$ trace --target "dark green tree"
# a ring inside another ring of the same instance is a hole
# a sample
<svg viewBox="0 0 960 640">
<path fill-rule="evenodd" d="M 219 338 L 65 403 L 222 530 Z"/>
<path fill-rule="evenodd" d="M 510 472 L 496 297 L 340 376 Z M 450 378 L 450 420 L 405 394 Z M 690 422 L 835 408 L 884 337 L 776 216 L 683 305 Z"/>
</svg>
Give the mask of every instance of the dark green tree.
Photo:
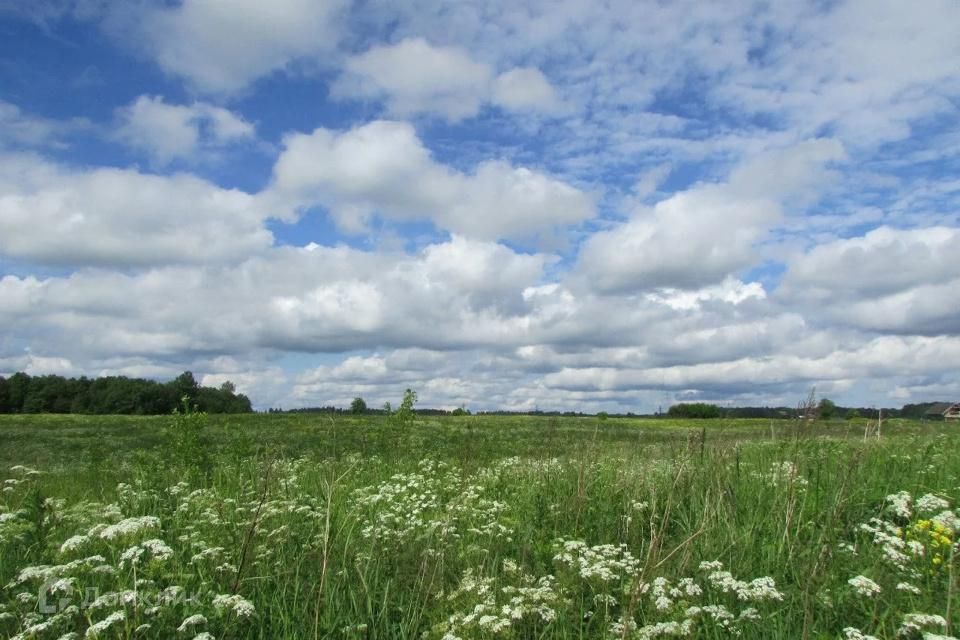
<svg viewBox="0 0 960 640">
<path fill-rule="evenodd" d="M 8 404 L 12 413 L 18 413 L 22 412 L 24 403 L 29 392 L 31 379 L 28 374 L 21 372 L 17 372 L 10 377 L 7 382 Z"/>
<path fill-rule="evenodd" d="M 193 400 L 196 396 L 199 390 L 199 385 L 191 371 L 185 371 L 176 378 L 171 383 L 175 388 L 179 398 L 187 397 Z"/>
<path fill-rule="evenodd" d="M 354 398 L 350 405 L 351 413 L 356 414 L 364 414 L 367 410 L 367 405 L 363 398 L 358 396 Z"/>
<path fill-rule="evenodd" d="M 834 402 L 827 398 L 822 398 L 818 406 L 819 417 L 824 420 L 831 420 L 836 414 L 836 406 Z"/>
</svg>

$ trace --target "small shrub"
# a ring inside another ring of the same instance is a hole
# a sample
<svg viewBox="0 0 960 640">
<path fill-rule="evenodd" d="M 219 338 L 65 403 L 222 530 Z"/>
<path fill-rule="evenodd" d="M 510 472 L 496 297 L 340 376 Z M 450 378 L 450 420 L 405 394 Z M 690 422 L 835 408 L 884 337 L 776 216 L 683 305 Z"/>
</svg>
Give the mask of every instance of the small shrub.
<svg viewBox="0 0 960 640">
<path fill-rule="evenodd" d="M 170 448 L 175 460 L 179 462 L 192 471 L 204 474 L 208 474 L 212 468 L 212 461 L 208 448 L 209 443 L 206 433 L 208 418 L 206 413 L 199 411 L 196 405 L 191 405 L 189 397 L 184 395 L 181 400 L 181 406 L 173 411 L 172 418 L 168 431 L 168 439 Z"/>
</svg>

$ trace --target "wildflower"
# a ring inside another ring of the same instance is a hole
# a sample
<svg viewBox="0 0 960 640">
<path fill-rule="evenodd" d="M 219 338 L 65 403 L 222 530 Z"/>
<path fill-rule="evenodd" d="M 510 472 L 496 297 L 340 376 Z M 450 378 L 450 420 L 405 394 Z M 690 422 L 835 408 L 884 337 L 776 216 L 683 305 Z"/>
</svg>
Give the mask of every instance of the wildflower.
<svg viewBox="0 0 960 640">
<path fill-rule="evenodd" d="M 855 628 L 851 627 L 847 627 L 843 629 L 845 640 L 879 640 L 875 636 L 869 635 L 863 633 L 859 630 Z"/>
<path fill-rule="evenodd" d="M 891 512 L 897 517 L 903 519 L 909 519 L 912 515 L 911 502 L 912 504 L 912 496 L 907 491 L 901 491 L 896 494 L 892 494 L 885 497 L 888 504 L 887 510 Z"/>
<path fill-rule="evenodd" d="M 69 578 L 59 579 L 50 586 L 48 590 L 50 594 L 56 594 L 60 593 L 69 594 L 73 589 L 76 579 L 72 577 Z"/>
<path fill-rule="evenodd" d="M 90 540 L 87 535 L 76 535 L 67 539 L 60 547 L 60 553 L 68 553 L 76 550 Z"/>
<path fill-rule="evenodd" d="M 949 530 L 951 533 L 960 530 L 960 518 L 953 511 L 945 510 L 939 514 L 931 518 L 932 522 L 937 523 Z"/>
<path fill-rule="evenodd" d="M 166 560 L 173 556 L 173 550 L 161 540 L 157 539 L 151 539 L 141 543 L 141 547 L 142 547 L 150 552 L 154 559 L 161 560 Z"/>
<path fill-rule="evenodd" d="M 132 535 L 147 529 L 158 529 L 160 526 L 160 519 L 153 516 L 144 516 L 140 517 L 128 518 L 115 524 L 106 526 L 101 530 L 99 530 L 99 538 L 107 540 L 111 540 L 121 537 Z M 96 535 L 92 532 L 87 535 Z"/>
<path fill-rule="evenodd" d="M 214 597 L 213 604 L 218 610 L 230 609 L 239 617 L 247 618 L 255 615 L 255 609 L 252 603 L 238 595 L 226 595 L 222 594 Z"/>
<path fill-rule="evenodd" d="M 748 583 L 734 578 L 729 571 L 715 571 L 708 575 L 708 580 L 712 586 L 728 593 L 734 592 L 741 601 L 783 600 L 783 594 L 776 589 L 775 581 L 770 577 L 757 578 Z"/>
<path fill-rule="evenodd" d="M 126 617 L 124 611 L 119 610 L 112 613 L 106 618 L 90 626 L 85 633 L 85 638 L 94 638 L 111 627 L 115 623 L 123 621 Z"/>
<path fill-rule="evenodd" d="M 949 508 L 950 504 L 947 500 L 931 494 L 926 494 L 916 501 L 915 506 L 918 513 L 933 513 L 939 510 L 944 510 Z"/>
<path fill-rule="evenodd" d="M 934 626 L 942 628 L 946 628 L 946 621 L 943 616 L 919 613 L 910 613 L 905 615 L 900 628 L 897 633 L 898 636 L 911 636 L 921 632 L 923 627 Z"/>
<path fill-rule="evenodd" d="M 907 582 L 901 582 L 896 585 L 896 590 L 907 592 L 912 594 L 917 595 L 921 594 L 921 590 L 917 587 Z"/>
<path fill-rule="evenodd" d="M 194 626 L 203 625 L 207 623 L 206 617 L 201 614 L 194 614 L 184 619 L 181 624 L 177 629 L 178 632 L 183 632 Z"/>
<path fill-rule="evenodd" d="M 879 585 L 870 579 L 862 575 L 858 575 L 848 580 L 848 584 L 852 586 L 858 594 L 868 597 L 872 597 L 880 593 L 881 589 Z"/>
</svg>

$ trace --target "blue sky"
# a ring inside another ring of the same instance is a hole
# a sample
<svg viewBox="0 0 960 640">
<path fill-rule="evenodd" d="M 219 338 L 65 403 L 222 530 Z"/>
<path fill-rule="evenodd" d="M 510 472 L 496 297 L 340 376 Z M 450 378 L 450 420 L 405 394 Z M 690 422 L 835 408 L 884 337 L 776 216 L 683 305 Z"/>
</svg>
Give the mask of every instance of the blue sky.
<svg viewBox="0 0 960 640">
<path fill-rule="evenodd" d="M 184 1 L 12 0 L 0 10 L 0 373 L 171 377 L 188 368 L 209 385 L 231 379 L 260 406 L 346 405 L 357 394 L 378 405 L 413 386 L 425 406 L 643 412 L 673 401 L 703 399 L 734 404 L 795 404 L 812 386 L 841 404 L 884 405 L 960 397 L 960 72 L 960 6 L 954 0 L 813 2 L 497 2 L 294 0 Z"/>
</svg>

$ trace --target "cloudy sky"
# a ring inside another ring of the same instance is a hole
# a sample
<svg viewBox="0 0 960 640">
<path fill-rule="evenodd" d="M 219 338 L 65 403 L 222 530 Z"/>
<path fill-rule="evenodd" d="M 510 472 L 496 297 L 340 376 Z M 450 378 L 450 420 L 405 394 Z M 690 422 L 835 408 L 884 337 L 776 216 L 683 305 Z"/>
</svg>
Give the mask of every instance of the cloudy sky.
<svg viewBox="0 0 960 640">
<path fill-rule="evenodd" d="M 0 17 L 0 373 L 170 377 L 188 368 L 209 385 L 230 379 L 261 408 L 345 404 L 358 394 L 375 406 L 413 386 L 425 406 L 646 412 L 682 399 L 741 404 L 795 404 L 812 385 L 841 404 L 890 405 L 960 397 L 960 6 L 956 0 L 741 1 L 295 0 L 3 0 Z"/>
</svg>

